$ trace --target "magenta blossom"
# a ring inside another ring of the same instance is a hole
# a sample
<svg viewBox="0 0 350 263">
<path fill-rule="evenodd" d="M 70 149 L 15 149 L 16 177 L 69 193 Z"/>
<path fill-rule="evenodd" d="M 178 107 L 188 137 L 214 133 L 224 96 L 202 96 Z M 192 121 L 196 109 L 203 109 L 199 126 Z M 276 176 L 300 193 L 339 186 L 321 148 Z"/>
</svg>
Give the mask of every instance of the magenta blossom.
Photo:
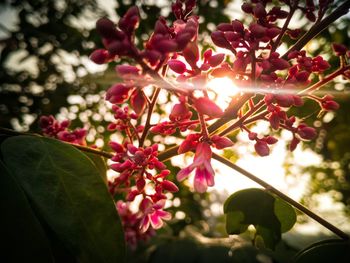
<svg viewBox="0 0 350 263">
<path fill-rule="evenodd" d="M 194 187 L 197 192 L 202 193 L 206 192 L 208 186 L 214 186 L 214 171 L 211 165 L 211 158 L 212 152 L 210 146 L 207 142 L 201 142 L 197 144 L 195 156 L 193 163 L 187 167 L 181 170 L 177 175 L 177 179 L 180 181 L 184 180 L 195 168 L 196 170 L 194 180 Z"/>
<path fill-rule="evenodd" d="M 143 199 L 140 205 L 140 210 L 143 214 L 143 216 L 140 223 L 140 233 L 144 233 L 149 229 L 150 225 L 155 229 L 160 229 L 163 225 L 163 220 L 170 220 L 172 215 L 168 212 L 163 210 L 165 203 L 165 199 L 159 200 L 158 202 L 154 203 L 151 199 L 147 198 L 146 198 L 144 199 Z"/>
</svg>

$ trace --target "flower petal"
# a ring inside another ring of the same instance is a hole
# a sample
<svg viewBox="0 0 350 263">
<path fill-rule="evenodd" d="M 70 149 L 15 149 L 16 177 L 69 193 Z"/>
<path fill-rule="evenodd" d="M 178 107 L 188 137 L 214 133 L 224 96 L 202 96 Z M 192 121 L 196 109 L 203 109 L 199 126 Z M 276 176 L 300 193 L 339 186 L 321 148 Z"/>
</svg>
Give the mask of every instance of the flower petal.
<svg viewBox="0 0 350 263">
<path fill-rule="evenodd" d="M 149 215 L 145 215 L 147 216 L 144 216 L 140 222 L 140 231 L 141 233 L 145 233 L 148 229 L 150 225 L 150 220 Z"/>
<path fill-rule="evenodd" d="M 196 192 L 202 193 L 206 192 L 207 188 L 207 182 L 205 174 L 205 169 L 198 168 L 197 167 L 196 172 L 194 179 L 194 187 Z"/>
<path fill-rule="evenodd" d="M 162 227 L 163 226 L 163 222 L 160 217 L 159 217 L 157 213 L 155 213 L 150 216 L 151 218 L 150 217 L 151 221 L 150 219 L 151 224 L 154 229 L 158 229 Z"/>
<path fill-rule="evenodd" d="M 195 167 L 189 166 L 183 169 L 178 172 L 177 176 L 176 176 L 178 181 L 181 181 L 188 177 L 191 172 L 192 172 L 194 168 Z"/>
</svg>

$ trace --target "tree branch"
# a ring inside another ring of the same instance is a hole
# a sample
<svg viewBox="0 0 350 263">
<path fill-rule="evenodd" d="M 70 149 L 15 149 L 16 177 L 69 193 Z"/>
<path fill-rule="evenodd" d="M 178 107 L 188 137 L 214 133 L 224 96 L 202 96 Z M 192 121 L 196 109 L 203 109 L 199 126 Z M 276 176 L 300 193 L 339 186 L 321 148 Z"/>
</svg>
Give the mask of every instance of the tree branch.
<svg viewBox="0 0 350 263">
<path fill-rule="evenodd" d="M 285 59 L 287 58 L 289 53 L 295 50 L 301 50 L 309 41 L 315 37 L 335 21 L 342 16 L 348 13 L 350 6 L 350 1 L 346 0 L 335 10 L 328 16 L 322 20 L 318 23 L 314 24 L 291 48 L 281 57 Z"/>
</svg>

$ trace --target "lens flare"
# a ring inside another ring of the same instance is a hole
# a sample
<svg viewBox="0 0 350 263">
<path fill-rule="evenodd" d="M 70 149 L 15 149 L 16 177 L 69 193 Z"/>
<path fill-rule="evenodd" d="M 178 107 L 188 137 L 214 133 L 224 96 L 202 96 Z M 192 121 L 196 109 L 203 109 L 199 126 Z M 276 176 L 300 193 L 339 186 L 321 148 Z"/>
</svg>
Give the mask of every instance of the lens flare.
<svg viewBox="0 0 350 263">
<path fill-rule="evenodd" d="M 236 87 L 231 79 L 227 77 L 222 77 L 224 78 L 215 78 L 211 80 L 207 83 L 207 86 L 208 90 L 213 92 L 214 93 L 214 99 L 218 106 L 224 109 L 226 108 L 231 100 L 232 96 L 233 96 L 240 92 L 238 88 L 239 87 Z"/>
</svg>

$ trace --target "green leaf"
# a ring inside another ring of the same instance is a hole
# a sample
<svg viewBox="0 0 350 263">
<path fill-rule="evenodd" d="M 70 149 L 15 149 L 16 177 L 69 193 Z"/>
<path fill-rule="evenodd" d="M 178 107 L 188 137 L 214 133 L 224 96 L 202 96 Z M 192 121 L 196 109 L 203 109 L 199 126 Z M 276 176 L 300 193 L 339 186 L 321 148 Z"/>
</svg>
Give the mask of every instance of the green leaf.
<svg viewBox="0 0 350 263">
<path fill-rule="evenodd" d="M 1 222 L 0 229 L 1 251 L 1 258 L 6 262 L 25 262 L 29 259 L 33 262 L 44 263 L 49 262 L 53 262 L 53 258 L 50 247 L 50 243 L 46 236 L 44 231 L 33 211 L 23 191 L 11 174 L 0 160 L 0 200 Z"/>
<path fill-rule="evenodd" d="M 282 200 L 261 189 L 252 188 L 239 191 L 231 195 L 226 201 L 224 205 L 224 212 L 226 215 L 226 230 L 228 234 L 239 234 L 245 232 L 248 226 L 252 224 L 255 227 L 257 236 L 262 238 L 266 247 L 274 248 L 281 238 L 281 233 L 290 229 L 294 224 L 296 220 L 296 215 L 294 209 L 288 204 Z"/>
<path fill-rule="evenodd" d="M 48 138 L 29 136 L 17 136 L 5 140 L 1 146 L 4 159 L 6 165 L 18 180 L 40 215 L 72 254 L 76 256 L 80 262 L 123 262 L 125 257 L 125 247 L 122 228 L 114 203 L 97 169 L 88 158 L 73 146 Z"/>
<path fill-rule="evenodd" d="M 99 172 L 99 173 L 106 185 L 107 185 L 107 166 L 105 158 L 96 154 L 91 153 L 87 152 L 84 152 L 85 155 L 92 161 Z"/>
<path fill-rule="evenodd" d="M 296 213 L 293 207 L 281 199 L 277 197 L 275 197 L 274 210 L 274 212 L 281 224 L 281 232 L 283 233 L 289 231 L 294 225 L 297 219 Z"/>
<path fill-rule="evenodd" d="M 325 240 L 314 244 L 298 253 L 293 261 L 295 263 L 308 263 L 312 262 L 323 263 L 335 262 L 340 263 L 348 263 L 350 260 L 350 245 L 349 241 L 347 241 L 336 239 L 338 240 Z"/>
</svg>

